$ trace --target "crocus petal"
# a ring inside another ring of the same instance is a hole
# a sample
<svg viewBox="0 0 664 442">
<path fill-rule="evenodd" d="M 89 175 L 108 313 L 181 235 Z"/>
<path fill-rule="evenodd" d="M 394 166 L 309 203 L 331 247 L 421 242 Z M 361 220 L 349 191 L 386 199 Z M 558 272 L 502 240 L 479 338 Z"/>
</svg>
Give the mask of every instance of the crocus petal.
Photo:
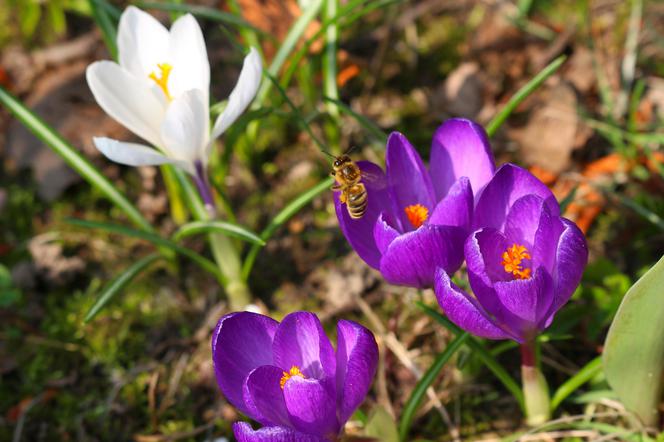
<svg viewBox="0 0 664 442">
<path fill-rule="evenodd" d="M 162 103 L 146 84 L 137 80 L 134 76 L 114 62 L 106 61 L 98 61 L 87 67 L 86 74 L 87 82 L 97 102 L 108 115 L 140 137 L 146 140 L 155 146 L 160 146 L 160 125 L 164 115 L 164 107 Z"/>
<path fill-rule="evenodd" d="M 436 225 L 446 225 L 462 227 L 469 230 L 472 219 L 473 207 L 473 194 L 470 182 L 467 177 L 461 177 L 452 185 L 447 194 L 436 206 L 431 216 L 428 221 L 429 224 Z"/>
<path fill-rule="evenodd" d="M 553 285 L 551 277 L 544 268 L 540 267 L 534 271 L 534 276 L 530 278 L 496 282 L 494 286 L 497 299 L 511 315 L 500 318 L 506 321 L 511 329 L 519 332 L 520 336 L 526 338 L 528 334 L 536 331 L 541 320 L 549 310 L 553 299 Z"/>
<path fill-rule="evenodd" d="M 338 434 L 340 427 L 336 414 L 336 398 L 334 384 L 335 378 L 317 379 L 304 379 L 295 375 L 286 382 L 283 392 L 290 419 L 295 429 L 308 434 L 314 434 L 330 439 Z"/>
<path fill-rule="evenodd" d="M 272 426 L 273 427 L 265 427 L 258 430 L 253 430 L 249 423 L 243 422 L 237 422 L 233 424 L 233 431 L 235 436 L 239 442 L 326 442 L 325 440 L 315 436 L 301 433 L 293 430 L 289 428 Z"/>
<path fill-rule="evenodd" d="M 400 235 L 398 231 L 391 226 L 385 219 L 384 213 L 381 213 L 374 227 L 373 235 L 377 246 L 381 254 L 385 253 L 390 244 Z"/>
<path fill-rule="evenodd" d="M 309 312 L 297 312 L 287 315 L 281 322 L 274 337 L 273 349 L 275 365 L 287 370 L 294 366 L 298 367 L 307 378 L 321 378 L 327 376 L 334 376 L 336 368 L 334 350 L 317 316 Z"/>
<path fill-rule="evenodd" d="M 357 165 L 362 170 L 362 181 L 367 191 L 367 209 L 364 215 L 358 219 L 350 218 L 346 205 L 339 200 L 340 192 L 334 192 L 335 209 L 338 221 L 342 232 L 350 244 L 360 257 L 369 265 L 374 268 L 379 269 L 381 254 L 374 239 L 374 227 L 378 218 L 383 211 L 390 210 L 391 206 L 385 175 L 380 167 L 368 161 L 357 161 Z M 365 175 L 371 179 L 364 179 Z"/>
<path fill-rule="evenodd" d="M 430 159 L 430 165 L 429 169 L 434 188 L 438 199 L 442 198 L 447 194 L 448 190 L 457 179 L 464 176 L 468 177 L 474 193 L 478 194 L 481 188 L 488 183 L 495 171 L 494 159 L 486 133 L 483 128 L 470 120 L 456 118 L 445 121 L 436 131 L 433 138 Z"/>
<path fill-rule="evenodd" d="M 226 107 L 216 120 L 212 131 L 211 140 L 215 139 L 223 133 L 244 111 L 254 98 L 260 84 L 262 73 L 262 64 L 260 56 L 257 50 L 252 47 L 249 53 L 245 58 L 241 72 L 236 85 L 229 97 L 228 102 Z"/>
<path fill-rule="evenodd" d="M 192 89 L 180 95 L 171 102 L 165 115 L 161 128 L 161 137 L 163 141 L 163 147 L 171 157 L 191 163 L 198 161 L 205 163 L 206 159 L 202 153 L 208 141 L 209 121 L 204 93 L 198 89 Z"/>
<path fill-rule="evenodd" d="M 247 414 L 255 420 L 264 425 L 272 425 L 291 426 L 282 390 L 280 384 L 284 371 L 278 367 L 265 365 L 254 369 L 245 380 L 243 388 L 243 398 L 248 410 Z"/>
<path fill-rule="evenodd" d="M 481 307 L 476 300 L 452 283 L 448 275 L 442 268 L 436 270 L 434 289 L 439 305 L 450 320 L 463 329 L 477 336 L 490 339 L 504 339 L 513 338 L 494 323 L 487 313 Z"/>
<path fill-rule="evenodd" d="M 556 255 L 556 262 L 557 264 L 554 275 L 554 293 L 555 297 L 552 307 L 552 311 L 555 312 L 567 302 L 580 282 L 588 257 L 588 247 L 584 236 L 580 229 L 572 222 L 566 218 L 561 218 L 564 228 L 559 240 Z"/>
<path fill-rule="evenodd" d="M 205 43 L 200 26 L 191 14 L 186 14 L 175 21 L 171 28 L 169 38 L 170 59 L 172 60 L 173 69 L 169 79 L 169 88 L 175 97 L 191 89 L 198 89 L 202 91 L 205 105 L 209 105 L 210 68 Z"/>
<path fill-rule="evenodd" d="M 178 166 L 191 173 L 194 172 L 189 163 L 177 160 L 167 157 L 156 150 L 140 144 L 123 142 L 107 138 L 99 137 L 94 137 L 93 140 L 95 145 L 100 152 L 109 159 L 118 163 L 131 166 L 146 166 L 166 164 L 173 164 Z"/>
<path fill-rule="evenodd" d="M 441 226 L 425 224 L 415 231 L 409 232 L 398 237 L 390 245 L 381 259 L 380 270 L 387 281 L 393 284 L 424 288 L 432 286 L 436 268 L 441 267 L 452 274 L 461 266 L 463 259 L 463 245 L 466 235 L 465 229 L 454 226 Z"/>
<path fill-rule="evenodd" d="M 478 198 L 478 202 L 475 208 L 474 223 L 475 228 L 490 227 L 502 230 L 509 210 L 516 201 L 525 195 L 532 194 L 542 198 L 551 215 L 559 216 L 559 206 L 553 194 L 545 185 L 528 171 L 515 165 L 509 163 L 500 167 L 491 180 L 482 191 Z"/>
<path fill-rule="evenodd" d="M 162 24 L 149 14 L 133 6 L 129 6 L 122 14 L 119 22 L 117 39 L 119 60 L 120 65 L 141 81 L 148 81 L 148 75 L 157 69 L 157 64 L 170 62 L 169 55 L 169 36 L 168 31 Z M 132 99 L 140 99 L 136 97 Z"/>
<path fill-rule="evenodd" d="M 336 356 L 337 364 L 336 382 L 337 406 L 339 413 L 339 419 L 341 423 L 346 422 L 358 406 L 363 402 L 370 387 L 376 371 L 378 360 L 378 348 L 373 334 L 366 328 L 352 321 L 340 320 L 337 326 L 337 352 Z"/>
<path fill-rule="evenodd" d="M 532 255 L 536 233 L 539 227 L 542 216 L 549 216 L 543 211 L 548 211 L 545 207 L 544 200 L 536 195 L 527 195 L 517 199 L 510 209 L 505 222 L 505 235 L 509 243 L 515 243 L 527 247 Z"/>
<path fill-rule="evenodd" d="M 245 379 L 255 369 L 264 365 L 273 365 L 272 348 L 273 339 L 277 329 L 278 323 L 269 317 L 249 312 L 239 312 L 223 316 L 218 323 L 212 336 L 212 349 L 213 361 L 218 384 L 227 399 L 237 408 L 244 413 L 249 413 L 243 398 L 243 387 Z"/>
<path fill-rule="evenodd" d="M 386 172 L 388 183 L 393 200 L 394 208 L 405 230 L 413 230 L 404 209 L 409 206 L 419 204 L 426 207 L 429 212 L 433 211 L 436 199 L 428 172 L 420 156 L 404 135 L 394 131 L 388 139 L 386 151 Z"/>
</svg>

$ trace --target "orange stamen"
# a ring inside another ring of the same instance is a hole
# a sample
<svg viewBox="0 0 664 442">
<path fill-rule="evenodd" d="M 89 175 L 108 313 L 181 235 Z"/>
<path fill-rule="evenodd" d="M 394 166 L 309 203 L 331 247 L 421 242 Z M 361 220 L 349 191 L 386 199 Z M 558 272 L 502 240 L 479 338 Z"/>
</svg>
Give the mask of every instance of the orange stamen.
<svg viewBox="0 0 664 442">
<path fill-rule="evenodd" d="M 531 268 L 523 268 L 522 264 L 522 260 L 531 258 L 525 246 L 514 244 L 502 253 L 502 263 L 504 270 L 519 279 L 528 279 L 531 275 Z"/>
<path fill-rule="evenodd" d="M 158 78 L 154 71 L 148 76 L 152 80 L 159 86 L 164 93 L 169 102 L 173 99 L 168 89 L 168 81 L 170 74 L 172 70 L 172 66 L 167 63 L 156 64 L 160 71 L 160 75 Z"/>
<path fill-rule="evenodd" d="M 404 209 L 409 221 L 414 228 L 418 228 L 427 220 L 429 212 L 427 208 L 419 204 L 418 204 L 408 206 Z"/>
<path fill-rule="evenodd" d="M 305 378 L 304 374 L 300 371 L 300 368 L 294 365 L 293 365 L 289 371 L 290 372 L 283 371 L 283 375 L 281 379 L 280 380 L 280 386 L 283 391 L 285 384 L 290 378 L 294 376 L 298 376 L 304 379 L 306 379 Z"/>
</svg>

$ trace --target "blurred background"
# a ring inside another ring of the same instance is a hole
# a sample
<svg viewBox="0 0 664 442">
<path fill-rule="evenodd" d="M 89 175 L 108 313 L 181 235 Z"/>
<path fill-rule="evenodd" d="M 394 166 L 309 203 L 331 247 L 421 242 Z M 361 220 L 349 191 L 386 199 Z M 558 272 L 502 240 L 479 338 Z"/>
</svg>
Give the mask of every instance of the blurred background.
<svg viewBox="0 0 664 442">
<path fill-rule="evenodd" d="M 386 134 L 403 132 L 427 159 L 433 130 L 447 117 L 462 116 L 486 124 L 518 89 L 558 56 L 567 55 L 564 65 L 516 109 L 491 140 L 498 164 L 508 161 L 527 167 L 567 203 L 565 214 L 586 232 L 592 256 L 581 287 L 548 332 L 542 350 L 544 369 L 554 388 L 600 352 L 608 326 L 626 290 L 664 251 L 664 3 L 643 1 L 491 0 L 366 1 L 338 20 L 336 47 L 330 58 L 320 29 L 330 20 L 320 11 L 308 24 L 293 49 L 303 57 L 286 59 L 262 101 L 226 134 L 212 157 L 211 179 L 225 208 L 225 217 L 260 232 L 285 205 L 329 176 L 330 160 L 319 149 L 339 154 L 354 145 L 353 158 L 383 163 Z M 143 240 L 78 228 L 67 221 L 72 218 L 124 221 L 124 216 L 16 120 L 0 108 L 0 441 L 211 441 L 230 436 L 230 424 L 239 417 L 216 388 L 209 347 L 210 330 L 228 307 L 218 281 L 184 259 L 160 263 L 131 283 L 91 323 L 82 321 L 102 287 L 124 268 L 155 249 Z M 390 286 L 356 256 L 339 231 L 330 192 L 323 192 L 286 222 L 259 252 L 248 281 L 258 307 L 278 319 L 292 310 L 316 311 L 331 334 L 340 317 L 362 321 L 378 335 L 382 362 L 370 396 L 347 433 L 378 405 L 397 417 L 421 373 L 450 339 L 450 334 L 412 305 L 417 298 L 433 303 L 432 293 Z M 128 168 L 105 160 L 92 144 L 93 135 L 129 140 L 134 136 L 99 109 L 85 83 L 84 70 L 91 61 L 110 58 L 90 5 L 120 12 L 129 2 L 4 0 L 0 4 L 0 84 L 30 107 L 99 168 L 165 236 L 188 220 L 184 202 L 157 168 Z M 212 97 L 224 99 L 235 83 L 246 46 L 259 42 L 268 67 L 288 35 L 316 0 L 184 1 L 137 3 L 168 24 L 184 11 L 194 12 L 204 31 L 212 70 Z M 471 352 L 463 351 L 437 378 L 434 392 L 417 414 L 413 433 L 423 440 L 496 440 L 521 428 L 519 405 Z M 600 378 L 558 413 L 575 416 L 592 403 L 597 414 L 617 405 L 600 396 L 607 386 Z M 509 343 L 488 343 L 493 353 L 510 372 L 518 376 L 518 350 Z M 559 440 L 594 440 L 603 432 L 582 435 L 564 434 Z M 186 245 L 205 254 L 204 240 L 191 238 Z M 609 422 L 630 432 L 630 421 L 610 417 Z M 337 12 L 349 4 L 340 0 Z"/>
</svg>

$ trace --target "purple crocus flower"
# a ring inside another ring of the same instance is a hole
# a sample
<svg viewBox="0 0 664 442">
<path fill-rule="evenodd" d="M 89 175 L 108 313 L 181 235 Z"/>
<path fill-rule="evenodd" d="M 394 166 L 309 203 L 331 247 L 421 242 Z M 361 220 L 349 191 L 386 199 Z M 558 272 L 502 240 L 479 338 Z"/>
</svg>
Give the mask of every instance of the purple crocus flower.
<svg viewBox="0 0 664 442">
<path fill-rule="evenodd" d="M 473 334 L 490 339 L 512 339 L 522 344 L 532 342 L 538 333 L 550 325 L 556 312 L 567 302 L 579 283 L 587 261 L 588 251 L 584 235 L 574 223 L 560 216 L 560 207 L 549 189 L 528 171 L 512 164 L 505 164 L 497 172 L 478 197 L 473 224 L 474 232 L 466 239 L 465 250 L 469 282 L 475 296 L 471 296 L 452 283 L 444 270 L 440 269 L 436 272 L 435 291 L 439 303 L 451 321 Z"/>
<path fill-rule="evenodd" d="M 248 312 L 230 313 L 221 318 L 214 332 L 212 342 L 213 362 L 218 383 L 226 398 L 240 411 L 263 425 L 263 429 L 255 430 L 247 423 L 239 422 L 232 425 L 235 435 L 239 442 L 269 441 L 290 442 L 322 442 L 336 440 L 350 416 L 363 401 L 369 389 L 377 367 L 378 351 L 375 339 L 371 332 L 355 322 L 340 320 L 337 325 L 337 348 L 336 353 L 319 320 L 312 312 L 298 312 L 289 314 L 280 323 L 266 316 Z"/>
<path fill-rule="evenodd" d="M 365 214 L 359 219 L 351 218 L 345 205 L 339 199 L 339 193 L 335 194 L 336 212 L 342 232 L 360 257 L 372 267 L 379 270 L 387 281 L 394 284 L 416 287 L 429 287 L 433 285 L 436 268 L 440 267 L 451 274 L 461 266 L 463 259 L 463 244 L 470 231 L 473 208 L 473 192 L 478 192 L 491 178 L 495 169 L 493 156 L 484 129 L 471 121 L 463 119 L 449 119 L 436 130 L 433 139 L 428 170 L 417 152 L 402 133 L 394 132 L 389 136 L 386 151 L 386 172 L 371 162 L 361 161 L 357 163 L 363 173 L 361 182 L 365 185 L 368 195 L 368 206 Z"/>
</svg>

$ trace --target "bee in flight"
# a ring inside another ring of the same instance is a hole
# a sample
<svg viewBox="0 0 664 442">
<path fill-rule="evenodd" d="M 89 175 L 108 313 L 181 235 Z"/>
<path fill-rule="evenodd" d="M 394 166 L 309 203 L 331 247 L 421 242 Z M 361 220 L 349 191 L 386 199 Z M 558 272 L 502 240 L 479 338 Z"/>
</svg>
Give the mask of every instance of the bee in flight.
<svg viewBox="0 0 664 442">
<path fill-rule="evenodd" d="M 334 158 L 332 176 L 334 176 L 337 182 L 332 188 L 333 191 L 341 191 L 340 200 L 341 204 L 346 204 L 347 211 L 351 218 L 355 219 L 359 219 L 365 214 L 368 204 L 368 197 L 365 185 L 361 182 L 362 172 L 358 166 L 353 162 L 348 154 L 352 148 L 345 153 L 337 157 L 327 152 L 323 152 Z"/>
</svg>

